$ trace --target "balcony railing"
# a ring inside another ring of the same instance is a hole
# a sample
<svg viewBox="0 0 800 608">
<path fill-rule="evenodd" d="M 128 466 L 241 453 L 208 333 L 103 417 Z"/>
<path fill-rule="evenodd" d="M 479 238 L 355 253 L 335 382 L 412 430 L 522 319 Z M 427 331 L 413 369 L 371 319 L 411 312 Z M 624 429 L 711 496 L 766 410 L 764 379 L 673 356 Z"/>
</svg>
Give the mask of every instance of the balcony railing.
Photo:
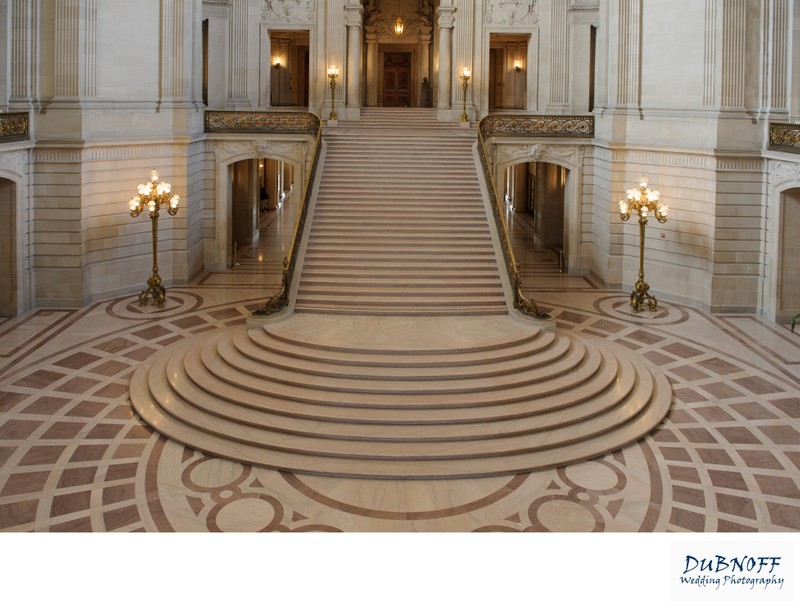
<svg viewBox="0 0 800 608">
<path fill-rule="evenodd" d="M 262 308 L 252 312 L 253 316 L 262 317 L 276 313 L 288 305 L 289 293 L 297 262 L 301 237 L 305 224 L 313 185 L 319 161 L 320 151 L 321 122 L 318 116 L 308 113 L 286 112 L 261 112 L 207 111 L 205 115 L 205 133 L 233 133 L 283 135 L 306 135 L 314 138 L 313 159 L 307 176 L 302 200 L 289 252 L 283 263 L 282 285 L 279 293 L 270 297 Z"/>
<path fill-rule="evenodd" d="M 800 124 L 778 123 L 769 123 L 769 149 L 793 153 L 800 154 Z"/>
<path fill-rule="evenodd" d="M 482 137 L 486 139 L 493 137 L 553 137 L 590 138 L 594 137 L 594 117 L 590 115 L 525 115 L 503 114 L 490 114 L 481 120 L 479 128 Z"/>
<path fill-rule="evenodd" d="M 13 112 L 11 113 L 0 113 L 0 143 L 23 141 L 29 139 L 29 116 L 28 112 Z"/>
<path fill-rule="evenodd" d="M 264 134 L 287 134 L 310 135 L 316 138 L 320 134 L 321 122 L 318 116 L 310 113 L 298 112 L 206 111 L 204 122 L 206 133 L 229 133 Z"/>
</svg>

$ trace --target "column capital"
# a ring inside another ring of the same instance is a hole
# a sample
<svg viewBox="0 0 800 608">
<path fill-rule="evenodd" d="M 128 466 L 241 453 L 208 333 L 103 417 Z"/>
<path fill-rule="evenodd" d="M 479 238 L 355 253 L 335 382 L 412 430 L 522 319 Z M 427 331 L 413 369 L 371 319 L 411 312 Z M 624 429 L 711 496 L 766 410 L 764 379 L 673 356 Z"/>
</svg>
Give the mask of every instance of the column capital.
<svg viewBox="0 0 800 608">
<path fill-rule="evenodd" d="M 439 29 L 451 29 L 453 26 L 455 18 L 455 14 L 456 8 L 451 6 L 440 6 L 436 11 L 438 18 L 438 25 Z"/>
<path fill-rule="evenodd" d="M 361 13 L 362 15 L 362 8 L 361 4 L 352 4 L 344 7 L 346 24 L 348 28 L 360 28 L 362 24 Z"/>
</svg>

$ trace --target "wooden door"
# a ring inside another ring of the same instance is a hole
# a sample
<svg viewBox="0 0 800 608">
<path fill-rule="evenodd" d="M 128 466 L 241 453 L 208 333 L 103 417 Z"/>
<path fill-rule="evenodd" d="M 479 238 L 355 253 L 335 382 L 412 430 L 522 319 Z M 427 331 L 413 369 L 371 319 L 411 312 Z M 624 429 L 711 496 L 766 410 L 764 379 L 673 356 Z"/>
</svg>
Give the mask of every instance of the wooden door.
<svg viewBox="0 0 800 608">
<path fill-rule="evenodd" d="M 408 107 L 411 103 L 411 53 L 392 52 L 385 54 L 383 70 L 383 107 Z"/>
</svg>

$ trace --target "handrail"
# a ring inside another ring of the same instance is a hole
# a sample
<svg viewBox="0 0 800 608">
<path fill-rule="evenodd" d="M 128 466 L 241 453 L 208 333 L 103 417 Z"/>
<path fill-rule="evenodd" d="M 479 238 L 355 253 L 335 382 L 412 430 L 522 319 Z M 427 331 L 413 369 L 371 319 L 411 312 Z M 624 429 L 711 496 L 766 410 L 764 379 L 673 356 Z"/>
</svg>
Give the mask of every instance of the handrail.
<svg viewBox="0 0 800 608">
<path fill-rule="evenodd" d="M 0 143 L 23 141 L 29 139 L 29 112 L 10 112 L 8 113 L 0 113 Z"/>
<path fill-rule="evenodd" d="M 768 145 L 769 149 L 783 151 L 798 154 L 800 154 L 800 124 L 780 123 L 775 123 L 771 122 L 769 125 L 769 140 Z"/>
<path fill-rule="evenodd" d="M 263 308 L 253 311 L 251 315 L 259 317 L 268 316 L 280 311 L 288 305 L 290 288 L 297 262 L 300 241 L 305 224 L 314 181 L 318 166 L 321 149 L 320 143 L 322 130 L 320 118 L 312 113 L 280 112 L 268 112 L 206 111 L 204 120 L 206 133 L 253 133 L 314 135 L 314 150 L 312 162 L 306 178 L 304 193 L 288 255 L 283 261 L 283 268 L 281 288 L 278 293 L 267 300 Z"/>
<path fill-rule="evenodd" d="M 300 242 L 305 225 L 309 205 L 312 194 L 313 185 L 317 170 L 321 149 L 320 143 L 322 130 L 320 126 L 317 131 L 314 147 L 314 153 L 312 163 L 306 179 L 304 194 L 288 255 L 283 261 L 283 268 L 281 289 L 278 293 L 267 300 L 263 308 L 253 311 L 253 316 L 259 317 L 268 316 L 278 312 L 287 306 L 289 301 L 289 292 L 297 262 Z"/>
<path fill-rule="evenodd" d="M 488 162 L 482 128 L 478 128 L 478 151 L 489 192 L 493 214 L 498 231 L 506 267 L 513 291 L 514 307 L 524 314 L 539 319 L 551 319 L 549 314 L 540 312 L 536 303 L 523 295 L 519 267 L 514 256 L 511 245 L 497 192 L 493 175 Z"/>
</svg>

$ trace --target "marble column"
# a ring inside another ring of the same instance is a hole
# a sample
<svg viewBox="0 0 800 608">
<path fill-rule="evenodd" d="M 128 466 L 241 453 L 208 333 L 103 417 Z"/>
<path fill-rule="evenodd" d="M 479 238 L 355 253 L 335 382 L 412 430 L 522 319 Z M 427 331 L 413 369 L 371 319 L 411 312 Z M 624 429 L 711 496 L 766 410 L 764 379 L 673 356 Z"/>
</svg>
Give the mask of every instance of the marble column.
<svg viewBox="0 0 800 608">
<path fill-rule="evenodd" d="M 346 100 L 347 118 L 351 120 L 358 119 L 360 115 L 361 99 L 361 32 L 362 22 L 361 18 L 362 6 L 358 4 L 345 6 L 345 16 L 347 28 L 347 70 L 346 74 L 347 84 L 347 95 Z"/>
<path fill-rule="evenodd" d="M 437 106 L 440 120 L 451 120 L 450 111 L 452 105 L 451 96 L 452 44 L 452 33 L 455 7 L 441 6 L 437 10 L 439 34 L 439 58 L 438 81 L 438 95 Z"/>
<path fill-rule="evenodd" d="M 370 107 L 374 107 L 378 105 L 378 76 L 377 37 L 376 26 L 365 26 L 366 50 L 366 106 Z"/>
</svg>

